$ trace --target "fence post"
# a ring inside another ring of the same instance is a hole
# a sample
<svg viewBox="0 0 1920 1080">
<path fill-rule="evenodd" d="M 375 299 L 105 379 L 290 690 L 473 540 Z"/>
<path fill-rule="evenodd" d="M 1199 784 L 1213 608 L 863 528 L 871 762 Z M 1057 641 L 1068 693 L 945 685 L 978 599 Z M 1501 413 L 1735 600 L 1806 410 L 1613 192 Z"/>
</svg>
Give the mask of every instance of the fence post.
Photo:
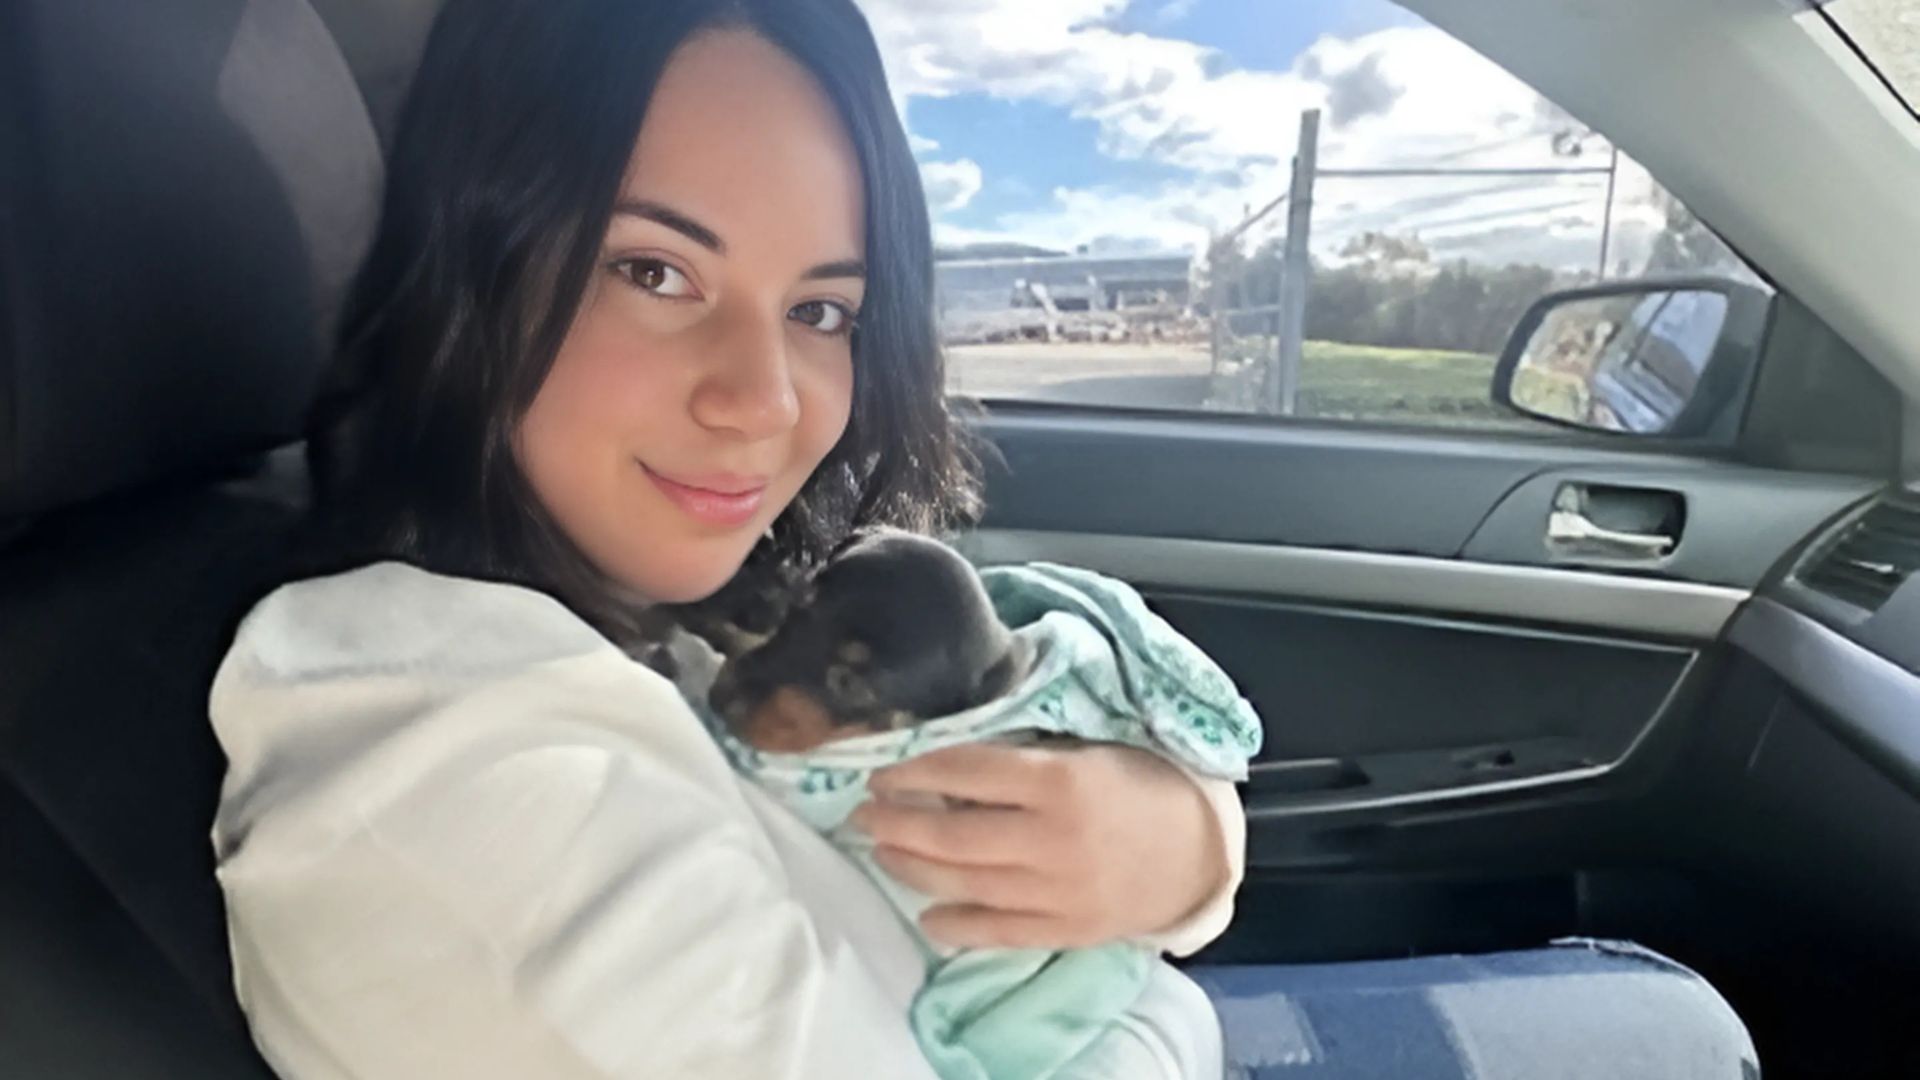
<svg viewBox="0 0 1920 1080">
<path fill-rule="evenodd" d="M 1207 298 L 1208 312 L 1210 361 L 1209 384 L 1209 395 L 1217 394 L 1224 340 L 1223 321 L 1227 317 L 1223 309 L 1224 292 L 1220 278 L 1220 255 L 1224 242 L 1221 238 L 1214 237 L 1209 240 L 1206 263 L 1208 282 Z"/>
<path fill-rule="evenodd" d="M 1288 204 L 1288 221 L 1281 270 L 1277 341 L 1272 376 L 1269 380 L 1269 410 L 1276 415 L 1292 415 L 1296 408 L 1304 338 L 1304 322 L 1311 268 L 1309 248 L 1313 191 L 1317 169 L 1317 144 L 1320 110 L 1302 112 Z"/>
<path fill-rule="evenodd" d="M 1610 149 L 1610 162 L 1607 170 L 1608 176 L 1606 199 L 1604 206 L 1599 258 L 1598 279 L 1604 282 L 1609 276 L 1608 265 L 1616 186 L 1619 164 L 1619 149 L 1613 145 Z"/>
</svg>

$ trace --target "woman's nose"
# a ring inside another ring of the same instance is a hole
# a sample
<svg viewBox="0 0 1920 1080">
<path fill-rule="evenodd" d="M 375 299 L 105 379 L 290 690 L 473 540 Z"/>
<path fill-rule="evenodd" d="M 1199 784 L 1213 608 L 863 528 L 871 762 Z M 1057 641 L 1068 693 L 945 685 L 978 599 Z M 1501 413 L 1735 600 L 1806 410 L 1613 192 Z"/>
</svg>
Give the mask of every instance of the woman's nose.
<svg viewBox="0 0 1920 1080">
<path fill-rule="evenodd" d="M 767 438 L 792 428 L 798 422 L 800 408 L 788 348 L 787 323 L 783 313 L 778 319 L 756 314 L 735 314 L 712 343 L 714 350 L 691 405 L 695 421 L 708 429 L 732 432 L 749 439 Z"/>
</svg>

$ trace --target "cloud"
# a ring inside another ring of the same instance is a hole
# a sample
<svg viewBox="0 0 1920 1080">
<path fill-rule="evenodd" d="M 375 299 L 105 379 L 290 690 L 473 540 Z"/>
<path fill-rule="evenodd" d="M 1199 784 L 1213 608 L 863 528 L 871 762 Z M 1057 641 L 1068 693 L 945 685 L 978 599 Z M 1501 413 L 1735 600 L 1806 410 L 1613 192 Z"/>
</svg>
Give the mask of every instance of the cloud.
<svg viewBox="0 0 1920 1080">
<path fill-rule="evenodd" d="M 922 179 L 929 205 L 936 213 L 958 210 L 967 206 L 983 187 L 983 177 L 981 167 L 973 160 L 964 158 L 955 161 L 927 162 L 921 165 Z"/>
<path fill-rule="evenodd" d="M 1440 182 L 1416 179 L 1323 181 L 1318 190 L 1311 245 L 1317 258 L 1334 262 L 1346 241 L 1367 230 L 1419 235 L 1439 260 L 1466 259 L 1494 264 L 1525 262 L 1575 269 L 1596 266 L 1604 197 L 1604 177 L 1566 177 L 1552 182 L 1477 178 Z M 1286 184 L 1277 167 L 1243 189 L 1203 178 L 1142 188 L 1111 186 L 1055 189 L 1043 203 L 999 216 L 990 227 L 962 228 L 939 222 L 935 231 L 943 244 L 990 240 L 1021 241 L 1068 251 L 1106 235 L 1135 238 L 1165 249 L 1202 252 L 1209 241 Z M 1615 211 L 1610 263 L 1640 265 L 1661 222 L 1648 201 L 1633 201 L 1634 170 L 1624 162 Z M 1255 226 L 1243 240 L 1248 248 L 1277 240 L 1285 231 L 1284 209 Z"/>
<path fill-rule="evenodd" d="M 916 134 L 909 132 L 909 144 L 911 151 L 917 154 L 935 151 L 939 149 L 940 145 L 938 141 Z"/>
<path fill-rule="evenodd" d="M 988 222 L 938 223 L 943 241 L 1013 239 L 1069 249 L 1107 234 L 1192 249 L 1286 190 L 1302 109 L 1324 110 L 1319 157 L 1323 167 L 1605 165 L 1607 146 L 1593 139 L 1579 159 L 1555 155 L 1553 135 L 1579 125 L 1527 86 L 1449 35 L 1425 24 L 1401 25 L 1350 36 L 1323 35 L 1283 70 L 1247 70 L 1207 47 L 1167 36 L 1114 29 L 1127 0 L 863 0 L 902 104 L 912 97 L 975 94 L 1053 108 L 1094 124 L 1096 150 L 1111 159 L 1148 161 L 1177 170 L 1181 178 L 1148 185 L 1099 184 L 1059 189 Z M 1419 233 L 1439 255 L 1580 265 L 1596 260 L 1606 178 L 1564 176 L 1521 181 L 1322 178 L 1314 221 L 1316 254 L 1367 228 Z M 1616 242 L 1657 230 L 1650 181 L 1626 164 L 1615 209 Z M 937 216 L 967 206 L 979 188 L 977 167 L 965 160 L 928 165 L 928 189 Z M 1277 213 L 1248 238 L 1256 243 L 1273 236 L 1285 217 Z"/>
<path fill-rule="evenodd" d="M 1358 119 L 1388 113 L 1403 91 L 1387 79 L 1381 72 L 1382 53 L 1372 53 L 1358 64 L 1328 81 L 1328 102 L 1329 118 L 1334 127 L 1343 127 Z"/>
<path fill-rule="evenodd" d="M 1126 0 L 864 0 L 863 6 L 881 46 L 895 94 L 900 98 L 985 93 L 1006 100 L 1034 101 L 1065 108 L 1077 116 L 1094 118 L 1127 103 L 1141 105 L 1185 82 L 1205 81 L 1211 51 L 1191 42 L 1115 30 L 1109 24 L 1127 8 Z"/>
<path fill-rule="evenodd" d="M 1042 203 L 1000 215 L 990 227 L 967 227 L 936 221 L 935 232 L 941 243 L 963 243 L 995 240 L 1024 242 L 1066 251 L 1107 238 L 1121 238 L 1136 248 L 1201 252 L 1222 221 L 1238 221 L 1245 203 L 1245 192 L 1230 186 L 1202 179 L 1192 183 L 1176 182 L 1141 188 L 1110 186 L 1054 189 Z"/>
<path fill-rule="evenodd" d="M 896 95 L 942 97 L 974 93 L 1056 107 L 1097 124 L 1100 151 L 1116 158 L 1147 159 L 1199 170 L 1235 166 L 1248 156 L 1291 157 L 1298 112 L 1308 108 L 1327 108 L 1332 125 L 1368 129 L 1352 132 L 1353 148 L 1374 151 L 1393 142 L 1386 136 L 1413 123 L 1459 147 L 1461 139 L 1481 139 L 1534 127 L 1538 95 L 1440 30 L 1424 26 L 1400 26 L 1350 38 L 1322 37 L 1287 71 L 1237 68 L 1216 51 L 1189 41 L 1112 28 L 1126 0 L 865 0 L 864 6 L 882 48 Z"/>
<path fill-rule="evenodd" d="M 1167 26 L 1182 21 L 1189 15 L 1196 4 L 1198 0 L 1169 0 L 1155 11 L 1152 17 L 1156 25 Z"/>
</svg>

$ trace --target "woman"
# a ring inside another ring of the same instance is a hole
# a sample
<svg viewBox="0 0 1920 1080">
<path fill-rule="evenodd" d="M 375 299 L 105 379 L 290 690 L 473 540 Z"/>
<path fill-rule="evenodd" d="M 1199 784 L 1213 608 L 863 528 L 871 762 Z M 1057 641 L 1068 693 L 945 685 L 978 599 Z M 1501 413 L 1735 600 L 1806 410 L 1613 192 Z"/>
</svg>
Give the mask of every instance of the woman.
<svg viewBox="0 0 1920 1080">
<path fill-rule="evenodd" d="M 453 0 L 437 21 L 399 132 L 382 228 L 343 328 L 341 356 L 315 417 L 316 573 L 264 600 L 243 625 L 212 692 L 211 717 L 231 763 L 215 830 L 240 997 L 266 1057 L 288 1077 L 927 1076 L 904 1020 L 923 962 L 876 890 L 805 827 L 733 775 L 670 683 L 631 658 L 650 649 L 648 608 L 708 597 L 750 560 L 772 568 L 815 560 L 857 524 L 948 527 L 975 510 L 975 479 L 945 402 L 930 303 L 930 241 L 922 193 L 869 31 L 848 0 Z M 874 782 L 881 795 L 930 792 L 985 804 L 950 812 L 884 799 L 859 811 L 891 874 L 944 902 L 925 917 L 926 932 L 953 945 L 1071 947 L 1135 937 L 1190 952 L 1226 925 L 1245 829 L 1229 785 L 1195 780 L 1142 751 L 967 748 L 912 761 Z M 1219 1076 L 1219 1028 L 1198 988 L 1163 964 L 1133 1014 L 1095 1052 L 1099 1076 Z"/>
</svg>

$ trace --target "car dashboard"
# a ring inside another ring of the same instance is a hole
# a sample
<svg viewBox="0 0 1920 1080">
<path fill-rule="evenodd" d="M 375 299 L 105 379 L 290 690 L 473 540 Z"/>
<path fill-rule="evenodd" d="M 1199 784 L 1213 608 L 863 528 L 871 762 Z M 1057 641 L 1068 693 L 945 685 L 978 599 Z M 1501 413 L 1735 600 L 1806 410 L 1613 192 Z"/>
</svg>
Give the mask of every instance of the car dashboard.
<svg viewBox="0 0 1920 1080">
<path fill-rule="evenodd" d="M 1848 513 L 1812 541 L 1779 579 L 1764 589 L 1730 627 L 1731 642 L 1764 663 L 1830 719 L 1832 731 L 1898 783 L 1920 798 L 1920 485 L 1890 488 Z"/>
<path fill-rule="evenodd" d="M 1920 636 L 1920 486 L 1891 487 L 1840 516 L 1803 545 L 1736 616 L 1727 632 L 1726 666 L 1690 776 L 1689 802 L 1679 824 L 1728 874 L 1745 903 L 1800 939 L 1870 945 L 1894 986 L 1920 957 L 1920 843 Z"/>
</svg>

